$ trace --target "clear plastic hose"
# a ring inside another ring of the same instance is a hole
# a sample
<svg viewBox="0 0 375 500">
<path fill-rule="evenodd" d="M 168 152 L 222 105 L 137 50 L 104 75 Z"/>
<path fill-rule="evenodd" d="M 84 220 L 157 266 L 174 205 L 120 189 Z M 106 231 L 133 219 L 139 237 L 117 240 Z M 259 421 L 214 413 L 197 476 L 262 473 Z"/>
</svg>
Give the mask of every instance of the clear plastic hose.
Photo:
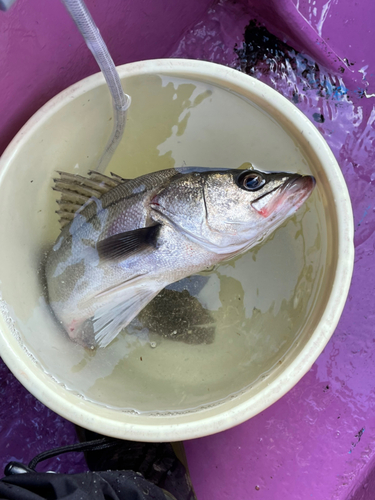
<svg viewBox="0 0 375 500">
<path fill-rule="evenodd" d="M 114 118 L 114 124 L 111 136 L 107 144 L 96 170 L 103 173 L 112 157 L 122 137 L 125 128 L 127 111 L 131 103 L 131 97 L 124 93 L 122 88 L 120 79 L 112 59 L 105 43 L 83 0 L 62 0 L 64 4 L 74 21 L 85 40 L 88 47 L 95 58 L 105 78 L 111 94 L 113 102 Z"/>
</svg>

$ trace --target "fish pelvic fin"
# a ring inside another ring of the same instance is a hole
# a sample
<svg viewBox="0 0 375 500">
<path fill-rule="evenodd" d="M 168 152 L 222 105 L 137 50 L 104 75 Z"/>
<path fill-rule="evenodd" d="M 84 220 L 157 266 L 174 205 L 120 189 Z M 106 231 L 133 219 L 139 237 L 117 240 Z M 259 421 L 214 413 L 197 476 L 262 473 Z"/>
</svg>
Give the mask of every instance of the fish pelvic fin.
<svg viewBox="0 0 375 500">
<path fill-rule="evenodd" d="M 95 342 L 98 347 L 105 347 L 114 340 L 121 330 L 127 326 L 139 313 L 161 290 L 163 286 L 160 287 L 154 283 L 145 282 L 138 285 L 125 287 L 119 292 L 118 290 L 114 293 L 115 297 L 108 301 L 96 311 L 92 320 L 95 338 Z"/>
<path fill-rule="evenodd" d="M 95 171 L 89 171 L 87 177 L 60 171 L 57 171 L 60 177 L 54 179 L 54 183 L 53 190 L 61 193 L 61 197 L 57 202 L 60 206 L 57 212 L 61 217 L 59 221 L 62 228 L 70 222 L 81 209 L 91 202 L 92 198 L 100 199 L 106 193 L 110 190 L 127 181 L 127 180 L 115 174 L 110 177 Z"/>
</svg>

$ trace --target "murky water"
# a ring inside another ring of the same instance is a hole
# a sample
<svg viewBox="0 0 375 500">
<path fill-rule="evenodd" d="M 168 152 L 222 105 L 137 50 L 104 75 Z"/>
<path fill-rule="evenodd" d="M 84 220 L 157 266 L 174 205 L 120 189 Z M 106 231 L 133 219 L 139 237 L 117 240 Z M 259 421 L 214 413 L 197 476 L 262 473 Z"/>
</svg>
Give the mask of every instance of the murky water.
<svg viewBox="0 0 375 500">
<path fill-rule="evenodd" d="M 0 250 L 0 291 L 23 343 L 41 367 L 59 382 L 86 398 L 107 406 L 144 412 L 183 411 L 218 402 L 257 382 L 282 362 L 309 321 L 313 306 L 319 300 L 327 256 L 327 231 L 319 185 L 308 202 L 264 243 L 238 258 L 172 286 L 145 309 L 136 320 L 105 349 L 90 351 L 72 343 L 57 326 L 46 305 L 40 267 L 43 252 L 49 248 L 59 233 L 55 204 L 56 194 L 51 190 L 53 171 L 63 170 L 85 174 L 100 156 L 112 120 L 106 93 L 99 89 L 79 97 L 63 111 L 61 119 L 36 132 L 34 140 L 46 145 L 40 152 L 31 143 L 20 154 L 19 163 L 26 166 L 17 189 L 13 187 L 1 203 L 18 206 L 18 217 L 5 223 L 5 230 L 10 236 Z M 255 105 L 235 94 L 205 83 L 155 75 L 126 79 L 126 90 L 132 97 L 126 133 L 108 169 L 128 179 L 155 170 L 186 165 L 237 168 L 247 161 L 264 170 L 282 170 L 310 173 L 308 160 L 298 146 L 283 128 Z"/>
</svg>

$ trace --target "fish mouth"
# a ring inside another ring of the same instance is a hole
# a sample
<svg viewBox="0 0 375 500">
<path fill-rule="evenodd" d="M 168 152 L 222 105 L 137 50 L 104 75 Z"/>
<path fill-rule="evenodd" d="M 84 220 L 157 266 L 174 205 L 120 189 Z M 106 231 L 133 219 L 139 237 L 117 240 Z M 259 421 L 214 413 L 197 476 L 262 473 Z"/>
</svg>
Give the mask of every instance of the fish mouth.
<svg viewBox="0 0 375 500">
<path fill-rule="evenodd" d="M 280 186 L 260 197 L 251 204 L 258 214 L 265 218 L 286 209 L 289 215 L 297 211 L 311 194 L 316 184 L 316 181 L 314 177 L 309 175 L 301 176 L 296 174 L 296 175 L 287 180 L 282 186 Z"/>
</svg>

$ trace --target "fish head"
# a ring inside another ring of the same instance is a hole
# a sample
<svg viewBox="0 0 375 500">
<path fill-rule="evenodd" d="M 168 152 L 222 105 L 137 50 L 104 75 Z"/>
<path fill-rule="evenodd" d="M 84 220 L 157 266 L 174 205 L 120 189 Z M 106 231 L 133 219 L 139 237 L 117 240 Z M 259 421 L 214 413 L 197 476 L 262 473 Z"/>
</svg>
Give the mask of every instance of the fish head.
<svg viewBox="0 0 375 500">
<path fill-rule="evenodd" d="M 167 222 L 183 233 L 189 238 L 215 253 L 231 255 L 244 252 L 265 238 L 300 208 L 313 191 L 316 181 L 313 176 L 284 172 L 263 172 L 259 170 L 244 170 L 232 169 L 228 170 L 197 171 L 178 176 L 160 191 L 151 201 L 151 208 L 156 213 L 155 220 Z"/>
<path fill-rule="evenodd" d="M 234 251 L 244 251 L 264 239 L 300 208 L 313 191 L 315 184 L 315 180 L 313 176 L 284 172 L 264 172 L 257 170 L 233 170 L 222 176 L 208 176 L 205 185 L 205 197 L 207 208 L 207 224 L 218 234 L 228 234 L 228 238 L 223 238 L 220 245 Z"/>
</svg>

